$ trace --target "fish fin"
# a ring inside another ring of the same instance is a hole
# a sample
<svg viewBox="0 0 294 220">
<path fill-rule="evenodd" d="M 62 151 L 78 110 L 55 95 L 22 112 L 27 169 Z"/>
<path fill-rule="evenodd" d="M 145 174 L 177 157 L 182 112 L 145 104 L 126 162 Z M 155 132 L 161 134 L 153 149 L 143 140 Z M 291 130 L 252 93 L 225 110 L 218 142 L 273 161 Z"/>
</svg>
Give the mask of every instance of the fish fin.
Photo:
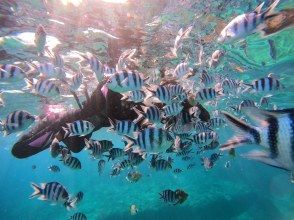
<svg viewBox="0 0 294 220">
<path fill-rule="evenodd" d="M 129 101 L 129 96 L 126 94 L 122 94 L 122 98 L 119 100 L 124 101 Z"/>
<path fill-rule="evenodd" d="M 33 87 L 33 83 L 34 85 L 33 80 L 27 79 L 29 78 L 24 78 L 24 80 L 26 84 L 26 86 L 22 88 L 22 90 L 27 91 L 27 90 L 31 90 Z"/>
<path fill-rule="evenodd" d="M 68 199 L 64 204 L 64 205 L 68 211 L 69 211 L 74 208 L 76 207 L 78 199 L 77 197 L 76 197 L 72 199 Z"/>
<path fill-rule="evenodd" d="M 127 144 L 124 149 L 125 152 L 129 151 L 135 143 L 135 139 L 128 136 L 124 136 L 124 140 L 127 141 Z"/>
<path fill-rule="evenodd" d="M 42 188 L 40 187 L 36 184 L 32 182 L 31 185 L 31 186 L 34 190 L 34 191 L 29 197 L 29 199 L 31 199 L 37 196 L 41 195 L 42 191 Z"/>
<path fill-rule="evenodd" d="M 277 6 L 279 4 L 280 0 L 275 0 L 268 8 L 265 12 L 263 12 L 266 16 L 265 15 L 265 20 L 268 16 L 272 16 L 271 15 L 274 11 L 274 10 Z"/>
<path fill-rule="evenodd" d="M 247 159 L 254 160 L 258 161 L 271 166 L 285 170 L 287 170 L 286 168 L 277 161 L 270 157 L 270 153 L 263 151 L 258 150 L 254 150 L 252 151 L 248 152 L 250 153 L 242 154 L 241 156 Z"/>
<path fill-rule="evenodd" d="M 64 127 L 61 128 L 63 129 L 65 133 L 64 134 L 64 138 L 68 137 L 69 135 L 70 137 L 70 132 L 68 128 Z"/>
<path fill-rule="evenodd" d="M 115 123 L 112 119 L 108 118 L 110 125 L 109 129 L 107 130 L 110 131 L 115 130 Z"/>
<path fill-rule="evenodd" d="M 258 6 L 257 6 L 253 12 L 257 14 L 260 14 L 263 6 L 264 4 L 264 2 L 263 2 Z"/>
<path fill-rule="evenodd" d="M 85 146 L 86 149 L 89 149 L 90 147 L 90 141 L 86 138 L 84 138 Z"/>
<path fill-rule="evenodd" d="M 42 195 L 38 197 L 38 199 L 43 201 L 47 199 L 44 197 L 46 196 Z"/>
<path fill-rule="evenodd" d="M 251 144 L 256 142 L 255 139 L 254 134 L 259 132 L 256 127 L 249 125 L 243 121 L 239 119 L 224 111 L 221 111 L 222 114 L 225 118 L 228 123 L 240 134 L 230 139 L 227 143 L 220 146 L 220 150 L 227 150 L 235 147 L 241 144 L 248 143 L 246 144 Z"/>
</svg>

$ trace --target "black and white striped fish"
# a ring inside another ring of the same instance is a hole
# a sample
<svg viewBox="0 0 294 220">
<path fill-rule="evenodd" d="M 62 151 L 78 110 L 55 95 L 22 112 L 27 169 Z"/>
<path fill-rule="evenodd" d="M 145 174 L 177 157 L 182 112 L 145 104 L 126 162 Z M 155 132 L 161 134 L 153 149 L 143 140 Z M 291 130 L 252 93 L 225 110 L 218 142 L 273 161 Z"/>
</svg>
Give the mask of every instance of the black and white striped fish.
<svg viewBox="0 0 294 220">
<path fill-rule="evenodd" d="M 124 149 L 118 148 L 111 148 L 109 151 L 109 155 L 105 155 L 107 158 L 108 156 L 108 161 L 111 159 L 112 160 L 125 156 L 126 152 L 125 153 Z"/>
<path fill-rule="evenodd" d="M 115 120 L 115 122 L 113 122 L 110 118 L 109 121 L 111 125 L 109 129 L 109 131 L 114 131 L 118 134 L 121 135 L 125 135 L 133 137 L 133 133 L 139 131 L 139 128 L 137 124 L 130 120 Z"/>
<path fill-rule="evenodd" d="M 197 165 L 194 163 L 187 165 L 187 170 L 189 170 L 195 167 Z"/>
<path fill-rule="evenodd" d="M 26 129 L 34 123 L 36 119 L 36 116 L 32 115 L 28 112 L 23 110 L 17 110 L 8 114 L 5 120 L 4 121 L 0 121 L 0 131 L 3 131 L 4 136 L 9 135 L 9 134 L 25 130 Z"/>
<path fill-rule="evenodd" d="M 126 71 L 126 70 L 114 74 L 110 76 L 105 85 L 107 88 L 115 92 L 122 93 L 130 91 L 142 90 L 141 89 L 144 85 L 145 78 L 144 80 L 141 74 L 135 71 Z"/>
<path fill-rule="evenodd" d="M 27 79 L 25 79 L 25 81 L 27 85 L 24 89 L 27 90 L 31 90 L 32 93 L 45 97 L 56 97 L 60 95 L 60 90 L 53 80 L 47 79 L 38 79 L 40 80 L 35 79 L 31 80 Z"/>
<path fill-rule="evenodd" d="M 240 92 L 241 84 L 241 82 L 233 79 L 225 79 L 222 83 L 221 85 L 222 91 L 225 94 L 236 94 Z"/>
<path fill-rule="evenodd" d="M 142 118 L 144 118 L 151 122 L 151 123 L 160 124 L 161 122 L 161 113 L 158 107 L 154 105 L 155 106 L 148 106 L 150 107 L 142 106 L 141 107 L 143 110 L 143 112 L 140 111 L 135 108 L 133 108 L 134 110 L 138 115 L 138 119 L 135 120 L 138 121 Z"/>
<path fill-rule="evenodd" d="M 72 169 L 81 169 L 81 163 L 79 159 L 75 157 L 68 155 L 66 156 L 62 159 L 64 164 L 65 165 L 71 168 Z"/>
<path fill-rule="evenodd" d="M 196 153 L 198 153 L 209 150 L 213 150 L 215 149 L 220 145 L 218 141 L 217 140 L 213 140 L 210 144 L 203 146 L 199 148 L 200 150 L 200 151 Z"/>
<path fill-rule="evenodd" d="M 244 122 L 226 112 L 222 112 L 230 125 L 240 133 L 231 139 L 225 144 L 221 146 L 221 150 L 228 150 L 243 144 L 256 144 L 265 148 L 265 151 L 253 151 L 245 155 L 246 158 L 256 160 L 271 166 L 291 171 L 292 175 L 292 180 L 293 182 L 294 162 L 294 109 L 290 109 L 267 111 L 256 108 L 248 107 L 244 111 L 250 118 L 256 122 L 257 126 L 250 125 Z"/>
<path fill-rule="evenodd" d="M 106 162 L 105 160 L 101 159 L 98 161 L 98 172 L 100 176 L 103 172 Z"/>
<path fill-rule="evenodd" d="M 117 72 L 116 69 L 117 68 L 112 68 L 107 65 L 104 65 L 103 68 L 103 74 L 107 76 L 111 75 Z"/>
<path fill-rule="evenodd" d="M 193 140 L 195 144 L 200 145 L 205 145 L 210 144 L 213 140 L 217 140 L 218 138 L 218 134 L 216 132 L 212 131 L 208 132 L 204 132 L 196 134 L 192 136 L 192 142 Z"/>
<path fill-rule="evenodd" d="M 71 123 L 67 123 L 66 126 L 67 127 L 62 127 L 65 132 L 64 137 L 73 136 L 84 136 L 89 134 L 93 131 L 95 127 L 94 126 L 91 122 L 83 120 L 78 120 Z"/>
<path fill-rule="evenodd" d="M 110 176 L 113 177 L 114 176 L 118 176 L 120 174 L 121 170 L 122 169 L 118 166 L 114 166 L 112 170 L 111 171 Z"/>
<path fill-rule="evenodd" d="M 264 2 L 262 3 L 252 12 L 240 15 L 235 18 L 222 30 L 218 39 L 219 42 L 227 42 L 227 43 L 242 39 L 253 33 L 257 31 L 257 27 L 263 23 L 264 23 L 265 19 L 272 14 L 272 12 L 279 2 L 279 0 L 275 0 L 272 5 L 270 5 L 268 9 L 267 9 L 263 12 L 261 12 Z"/>
<path fill-rule="evenodd" d="M 59 143 L 57 139 L 54 139 L 51 144 L 50 147 L 50 152 L 52 157 L 55 158 L 61 153 L 62 147 Z"/>
<path fill-rule="evenodd" d="M 56 165 L 52 165 L 48 168 L 49 170 L 50 171 L 56 173 L 56 172 L 60 172 L 60 168 Z"/>
<path fill-rule="evenodd" d="M 126 169 L 130 167 L 133 168 L 133 166 L 132 161 L 131 161 L 128 159 L 124 159 L 124 160 L 120 162 L 115 166 L 117 166 L 122 170 Z"/>
<path fill-rule="evenodd" d="M 54 203 L 60 203 L 64 205 L 65 207 L 69 208 L 73 208 L 74 204 L 75 206 L 75 201 L 71 202 L 69 202 L 69 195 L 65 187 L 59 183 L 57 182 L 50 182 L 48 183 L 42 183 L 40 187 L 34 183 L 31 183 L 31 185 L 34 190 L 33 194 L 31 194 L 29 198 L 31 199 L 35 197 L 39 197 L 40 200 L 48 200 L 53 202 Z"/>
<path fill-rule="evenodd" d="M 243 108 L 250 107 L 256 107 L 256 103 L 252 100 L 248 99 L 244 99 L 246 100 L 241 101 L 241 103 L 235 107 L 236 106 L 232 106 L 230 107 L 238 113 L 241 113 L 243 109 Z"/>
<path fill-rule="evenodd" d="M 64 66 L 64 62 L 63 57 L 58 53 L 56 52 L 54 53 L 53 62 L 56 67 L 63 68 Z"/>
<path fill-rule="evenodd" d="M 219 128 L 224 126 L 225 124 L 225 120 L 219 117 L 214 117 L 216 118 L 211 118 L 208 122 L 208 126 L 211 128 Z"/>
<path fill-rule="evenodd" d="M 2 64 L 4 65 L 0 65 L 0 81 L 4 81 L 14 79 L 24 79 L 26 76 L 25 72 L 19 67 L 14 65 L 8 64 Z"/>
<path fill-rule="evenodd" d="M 172 171 L 177 174 L 184 172 L 183 171 L 182 169 L 181 169 L 177 168 Z"/>
<path fill-rule="evenodd" d="M 177 51 L 182 45 L 183 39 L 187 38 L 189 35 L 193 27 L 194 26 L 190 26 L 185 30 L 183 31 L 182 27 L 178 32 L 174 43 L 174 45 L 172 49 L 171 47 L 171 51 L 174 56 L 177 57 Z"/>
<path fill-rule="evenodd" d="M 55 65 L 53 63 L 47 62 L 45 63 L 32 63 L 33 66 L 37 68 L 36 69 L 41 75 L 45 77 L 45 78 L 52 77 L 55 75 Z"/>
<path fill-rule="evenodd" d="M 125 146 L 125 150 L 129 150 L 133 145 L 137 145 L 141 149 L 147 152 L 152 153 L 164 152 L 172 145 L 173 141 L 171 134 L 168 131 L 161 128 L 153 127 L 149 127 L 139 132 L 138 133 L 138 137 L 134 139 L 131 138 L 126 136 L 125 137 L 128 143 L 126 147 Z"/>
<path fill-rule="evenodd" d="M 179 114 L 182 110 L 183 109 L 183 105 L 180 103 L 172 103 L 172 104 L 164 106 L 163 109 L 165 116 L 175 116 Z"/>
<path fill-rule="evenodd" d="M 188 73 L 192 71 L 193 70 L 189 67 L 188 63 L 184 62 L 179 64 L 178 64 L 173 73 L 173 76 L 177 78 L 181 78 L 187 74 Z"/>
<path fill-rule="evenodd" d="M 214 153 L 210 155 L 210 159 L 212 162 L 213 163 L 214 163 L 223 155 L 220 153 Z"/>
<path fill-rule="evenodd" d="M 72 198 L 75 200 L 75 204 L 77 204 L 81 202 L 83 200 L 84 194 L 82 191 L 80 191 Z"/>
<path fill-rule="evenodd" d="M 207 123 L 201 121 L 197 121 L 194 125 L 195 132 L 198 133 L 211 131 L 211 129 Z"/>
<path fill-rule="evenodd" d="M 102 155 L 105 151 L 103 150 L 99 141 L 94 141 L 90 139 L 91 140 L 84 139 L 85 143 L 85 145 L 86 149 L 91 151 L 90 155 L 94 158 L 96 159 L 101 157 Z"/>
<path fill-rule="evenodd" d="M 279 80 L 274 77 L 273 77 L 269 75 L 269 76 L 255 80 L 250 84 L 244 84 L 251 87 L 250 88 L 254 90 L 256 92 L 268 92 L 279 91 L 283 89 L 284 87 L 280 82 Z"/>
<path fill-rule="evenodd" d="M 164 192 L 159 193 L 161 197 L 159 198 L 164 200 L 164 202 L 173 203 L 174 203 L 173 205 L 179 204 L 179 203 L 181 204 L 187 199 L 188 195 L 187 193 L 180 189 L 173 191 L 169 189 L 167 190 L 162 191 Z"/>
<path fill-rule="evenodd" d="M 111 141 L 105 140 L 100 140 L 99 142 L 103 151 L 106 152 L 110 150 L 113 146 L 113 143 Z"/>
<path fill-rule="evenodd" d="M 152 168 L 153 168 L 157 171 L 167 170 L 172 169 L 172 160 L 158 159 L 152 164 Z"/>
<path fill-rule="evenodd" d="M 139 90 L 135 90 L 137 91 L 131 91 L 126 94 L 123 94 L 123 97 L 120 99 L 123 100 L 132 101 L 136 103 L 138 103 L 143 102 L 146 96 L 146 95 L 143 91 Z"/>
<path fill-rule="evenodd" d="M 87 57 L 86 58 L 88 61 L 90 65 L 91 70 L 95 73 L 96 79 L 99 81 L 97 82 L 101 82 L 104 78 L 103 70 L 104 68 L 103 64 L 99 61 L 97 57 L 96 57 L 92 54 L 91 53 L 87 53 Z"/>
<path fill-rule="evenodd" d="M 161 102 L 167 104 L 171 104 L 174 97 L 171 91 L 169 86 L 160 85 L 155 87 L 150 90 L 150 88 L 147 89 L 152 93 L 151 95 L 151 97 L 154 96 Z M 150 96 L 147 96 L 146 98 L 147 100 Z"/>
<path fill-rule="evenodd" d="M 203 71 L 200 77 L 200 81 L 203 85 L 204 83 L 204 86 L 209 86 L 215 82 L 215 80 L 213 76 L 208 74 L 206 71 Z"/>
<path fill-rule="evenodd" d="M 185 93 L 185 91 L 183 87 L 179 84 L 175 84 L 177 85 L 168 85 L 168 87 L 172 97 L 180 95 L 184 93 Z"/>
<path fill-rule="evenodd" d="M 146 159 L 146 153 L 141 152 L 137 152 L 131 151 L 132 152 L 127 152 L 128 158 L 131 162 L 134 165 L 132 166 L 137 166 L 141 163 Z"/>
<path fill-rule="evenodd" d="M 204 88 L 200 90 L 196 93 L 196 100 L 199 101 L 210 101 L 215 99 L 219 94 L 214 88 Z"/>
<path fill-rule="evenodd" d="M 82 84 L 83 82 L 83 74 L 80 72 L 77 73 L 72 77 L 70 85 L 70 90 L 73 91 L 77 91 Z"/>
<path fill-rule="evenodd" d="M 85 214 L 80 212 L 79 212 L 75 213 L 75 214 L 71 216 L 69 220 L 87 220 L 87 218 Z"/>
</svg>

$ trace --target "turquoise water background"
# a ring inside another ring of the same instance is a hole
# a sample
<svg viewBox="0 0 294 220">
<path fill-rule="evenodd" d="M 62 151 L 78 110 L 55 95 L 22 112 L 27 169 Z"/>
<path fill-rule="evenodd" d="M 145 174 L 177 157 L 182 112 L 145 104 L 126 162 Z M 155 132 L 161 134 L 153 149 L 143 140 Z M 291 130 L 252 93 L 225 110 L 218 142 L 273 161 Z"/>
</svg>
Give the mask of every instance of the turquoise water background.
<svg viewBox="0 0 294 220">
<path fill-rule="evenodd" d="M 107 163 L 103 174 L 99 176 L 97 169 L 97 160 L 92 160 L 86 150 L 73 155 L 81 160 L 82 170 L 73 170 L 62 165 L 62 162 L 52 158 L 48 150 L 29 158 L 20 160 L 13 157 L 10 152 L 11 148 L 18 138 L 14 133 L 6 137 L 0 136 L 0 219 L 6 220 L 31 219 L 57 220 L 67 219 L 77 211 L 85 213 L 88 219 L 149 219 L 214 219 L 230 219 L 247 220 L 251 219 L 294 220 L 294 186 L 290 181 L 290 173 L 257 162 L 244 159 L 239 155 L 257 146 L 243 146 L 238 149 L 237 156 L 233 159 L 225 153 L 212 169 L 207 171 L 201 166 L 200 155 L 195 156 L 189 163 L 174 157 L 173 169 L 180 168 L 185 172 L 176 175 L 172 171 L 162 172 L 157 172 L 149 168 L 149 159 L 136 168 L 144 175 L 137 183 L 129 183 L 125 178 L 129 170 L 124 170 L 120 176 L 110 178 L 109 173 L 114 162 Z M 245 73 L 229 72 L 235 78 L 249 82 L 254 79 L 265 76 L 270 72 L 274 72 L 286 87 L 284 91 L 272 97 L 271 102 L 277 105 L 279 109 L 294 107 L 294 56 L 293 29 L 283 32 L 273 37 L 276 43 L 278 56 L 277 61 L 271 61 L 266 40 L 253 36 L 248 37 L 248 58 L 238 60 L 238 55 L 244 58 L 243 50 L 224 46 L 238 62 L 251 67 Z M 78 206 L 76 210 L 68 211 L 60 205 L 53 206 L 48 202 L 28 198 L 33 191 L 29 182 L 40 183 L 55 181 L 64 185 L 72 196 L 80 191 L 84 191 L 84 199 Z M 3 119 L 8 113 L 17 109 L 26 110 L 38 115 L 40 102 L 34 97 L 27 94 L 10 92 L 15 89 L 15 84 L 0 83 L 0 88 L 5 90 L 6 107 L 0 109 L 0 118 Z M 159 197 L 159 193 L 166 189 L 182 189 L 189 194 L 188 198 L 183 204 L 175 206 L 164 203 Z M 102 139 L 106 137 L 114 141 L 116 147 L 123 147 L 119 137 L 114 137 L 103 131 L 92 136 L 93 139 Z M 232 136 L 233 132 L 229 127 L 219 131 L 220 141 L 222 143 Z M 137 215 L 131 217 L 129 208 L 134 203 L 139 210 Z M 47 168 L 54 164 L 61 168 L 61 173 L 52 173 Z M 197 163 L 195 169 L 186 170 L 186 166 L 193 162 Z M 0 41 L 0 47 L 10 48 L 10 43 Z M 230 160 L 232 165 L 228 168 L 224 167 L 226 161 Z M 260 97 L 252 95 L 251 98 L 258 102 Z M 261 67 L 261 61 L 266 61 L 267 67 Z M 294 1 L 287 1 L 288 6 L 294 6 Z M 24 83 L 20 82 L 18 86 L 23 87 Z M 249 61 L 257 66 L 250 66 Z M 203 155 L 209 155 L 213 152 L 208 152 Z M 165 18 L 173 15 L 165 14 Z M 36 169 L 32 169 L 32 165 L 36 165 Z M 8 63 L 13 60 L 4 60 Z M 240 13 L 241 9 L 235 11 Z M 76 107 L 74 102 L 70 103 Z"/>
</svg>

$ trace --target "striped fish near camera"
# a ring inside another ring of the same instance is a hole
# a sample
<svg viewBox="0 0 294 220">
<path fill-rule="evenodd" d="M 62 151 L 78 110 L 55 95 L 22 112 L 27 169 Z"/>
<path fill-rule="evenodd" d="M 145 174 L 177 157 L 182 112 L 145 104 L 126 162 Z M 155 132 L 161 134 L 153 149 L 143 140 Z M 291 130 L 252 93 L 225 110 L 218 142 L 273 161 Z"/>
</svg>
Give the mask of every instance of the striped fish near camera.
<svg viewBox="0 0 294 220">
<path fill-rule="evenodd" d="M 174 97 L 182 94 L 186 92 L 185 91 L 183 87 L 181 85 L 177 84 L 175 85 L 168 85 L 168 88 L 170 92 L 172 97 Z"/>
<path fill-rule="evenodd" d="M 146 95 L 143 91 L 139 90 L 135 90 L 137 91 L 131 91 L 126 94 L 123 94 L 123 98 L 122 96 L 121 100 L 132 101 L 136 103 L 138 103 L 143 102 L 146 96 Z"/>
<path fill-rule="evenodd" d="M 265 11 L 261 12 L 264 2 L 262 3 L 252 12 L 240 15 L 233 19 L 221 32 L 219 37 L 218 38 L 218 42 L 225 42 L 229 43 L 234 41 L 243 39 L 249 35 L 258 31 L 258 27 L 262 25 L 266 20 L 267 18 L 271 16 L 273 11 L 278 4 L 280 0 L 275 0 Z"/>
<path fill-rule="evenodd" d="M 98 161 L 98 172 L 100 176 L 102 173 L 103 173 L 106 162 L 105 160 L 101 159 Z"/>
<path fill-rule="evenodd" d="M 63 157 L 62 162 L 63 160 L 64 165 L 70 167 L 72 169 L 81 169 L 81 163 L 79 159 L 70 155 L 65 155 L 67 156 Z"/>
<path fill-rule="evenodd" d="M 199 121 L 195 123 L 194 126 L 195 131 L 194 132 L 198 133 L 207 132 L 211 131 L 211 129 L 207 123 L 205 122 Z"/>
<path fill-rule="evenodd" d="M 34 190 L 33 194 L 30 195 L 29 199 L 36 198 L 34 197 L 39 197 L 40 200 L 46 200 L 50 201 L 54 203 L 60 203 L 62 204 L 68 209 L 74 208 L 75 204 L 75 200 L 71 201 L 69 199 L 69 195 L 65 187 L 59 183 L 57 182 L 50 182 L 48 183 L 43 183 L 42 182 L 41 187 L 34 183 L 31 183 L 31 186 Z"/>
<path fill-rule="evenodd" d="M 65 133 L 64 136 L 65 138 L 69 136 L 69 137 L 74 136 L 85 136 L 89 134 L 93 131 L 95 127 L 94 126 L 91 122 L 83 120 L 78 120 L 71 123 L 66 123 L 66 127 L 62 127 Z"/>
<path fill-rule="evenodd" d="M 117 133 L 119 135 L 125 135 L 133 137 L 133 133 L 139 131 L 139 128 L 137 124 L 130 120 L 115 120 L 115 122 L 113 122 L 109 117 L 110 127 L 108 130 L 109 131 L 113 131 Z"/>
<path fill-rule="evenodd" d="M 85 143 L 85 147 L 86 149 L 91 151 L 90 155 L 95 159 L 100 158 L 104 152 L 99 141 L 94 141 L 90 139 L 91 140 L 84 139 Z"/>
<path fill-rule="evenodd" d="M 111 159 L 112 160 L 125 156 L 126 152 L 125 153 L 124 149 L 118 148 L 111 148 L 109 151 L 109 155 L 105 155 L 107 158 L 108 156 L 108 161 Z"/>
<path fill-rule="evenodd" d="M 138 152 L 134 151 L 136 152 L 133 151 L 131 152 L 127 152 L 126 154 L 128 155 L 128 159 L 130 160 L 133 165 L 133 166 L 137 166 L 141 163 L 146 159 L 146 153 Z"/>
<path fill-rule="evenodd" d="M 255 80 L 250 84 L 247 84 L 243 83 L 248 86 L 249 86 L 248 90 L 254 90 L 252 91 L 260 93 L 265 92 L 271 92 L 280 91 L 285 88 L 284 87 L 280 82 L 280 81 L 270 74 L 269 75 L 269 76 Z"/>
<path fill-rule="evenodd" d="M 12 133 L 13 133 L 25 130 L 34 123 L 37 117 L 33 115 L 32 116 L 29 112 L 21 110 L 16 110 L 18 111 L 14 111 L 8 114 L 5 120 L 3 121 L 0 120 L 0 131 L 2 131 L 4 136 L 6 136 Z"/>
<path fill-rule="evenodd" d="M 18 80 L 23 79 L 27 77 L 24 71 L 19 67 L 14 65 L 8 64 L 2 64 L 4 65 L 0 65 L 0 81 L 14 80 Z"/>
<path fill-rule="evenodd" d="M 50 171 L 55 173 L 60 172 L 60 168 L 56 165 L 53 165 L 48 168 L 49 170 Z"/>
<path fill-rule="evenodd" d="M 226 112 L 222 112 L 226 119 L 233 128 L 237 130 L 239 134 L 231 139 L 226 143 L 221 146 L 221 150 L 230 150 L 244 144 L 256 144 L 263 147 L 265 151 L 254 150 L 242 156 L 246 158 L 258 161 L 274 167 L 280 168 L 291 172 L 291 181 L 294 181 L 293 175 L 294 169 L 293 147 L 294 145 L 294 109 L 275 110 L 269 111 L 256 108 L 247 107 L 245 112 L 258 126 L 253 126 L 244 122 Z"/>
<path fill-rule="evenodd" d="M 69 220 L 87 220 L 87 218 L 85 214 L 80 212 L 79 212 L 75 213 L 75 214 L 71 216 Z"/>
<path fill-rule="evenodd" d="M 59 96 L 60 94 L 60 90 L 58 86 L 53 81 L 49 79 L 48 80 L 38 79 L 40 80 L 35 79 L 31 80 L 27 79 L 25 79 L 25 81 L 27 85 L 24 89 L 25 90 L 29 90 L 34 94 L 44 97 L 49 98 L 55 98 Z"/>
<path fill-rule="evenodd" d="M 134 71 L 127 71 L 125 70 L 114 74 L 110 76 L 105 85 L 107 88 L 115 92 L 122 93 L 128 92 L 131 91 L 141 90 L 144 85 L 144 84 L 147 79 L 144 79 L 141 73 Z"/>
<path fill-rule="evenodd" d="M 137 138 L 132 138 L 125 136 L 125 140 L 126 139 L 128 143 L 125 148 L 125 151 L 128 151 L 133 145 L 139 146 L 139 151 L 141 150 L 145 151 L 149 153 L 153 153 L 164 152 L 172 145 L 173 141 L 171 134 L 167 131 L 161 128 L 151 127 L 149 127 L 139 132 Z"/>
<path fill-rule="evenodd" d="M 172 103 L 172 104 L 164 106 L 163 109 L 165 116 L 175 116 L 179 114 L 182 110 L 183 108 L 182 104 L 178 103 Z"/>
<path fill-rule="evenodd" d="M 79 73 L 77 73 L 72 77 L 70 85 L 70 90 L 73 92 L 77 91 L 79 89 L 83 82 L 83 75 L 80 71 Z"/>
<path fill-rule="evenodd" d="M 88 53 L 87 52 L 86 56 L 82 55 L 81 56 L 87 60 L 89 64 L 91 69 L 94 73 L 98 82 L 99 82 L 103 81 L 104 77 L 103 70 L 104 66 L 103 65 L 98 59 L 98 58 L 93 55 L 94 54 Z"/>
<path fill-rule="evenodd" d="M 189 67 L 188 63 L 184 62 L 182 63 L 178 64 L 175 69 L 173 73 L 173 76 L 179 79 L 186 75 L 187 74 L 193 70 Z"/>
<path fill-rule="evenodd" d="M 128 159 L 124 159 L 124 160 L 115 165 L 116 166 L 120 168 L 120 170 L 122 170 L 126 169 L 130 167 L 133 168 L 133 166 L 132 161 L 131 161 Z"/>
<path fill-rule="evenodd" d="M 214 141 L 218 139 L 218 134 L 216 132 L 212 131 L 208 132 L 204 132 L 196 134 L 191 137 L 193 138 L 189 140 L 193 141 L 196 145 L 205 145 L 209 144 L 213 141 Z"/>
</svg>

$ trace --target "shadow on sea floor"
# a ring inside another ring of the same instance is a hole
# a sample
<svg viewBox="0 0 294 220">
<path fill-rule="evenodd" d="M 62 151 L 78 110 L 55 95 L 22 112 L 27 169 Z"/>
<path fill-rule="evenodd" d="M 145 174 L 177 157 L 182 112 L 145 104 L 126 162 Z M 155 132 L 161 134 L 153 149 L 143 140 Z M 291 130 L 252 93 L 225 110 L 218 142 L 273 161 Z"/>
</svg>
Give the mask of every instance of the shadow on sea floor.
<svg viewBox="0 0 294 220">
<path fill-rule="evenodd" d="M 161 220 L 166 219 L 170 220 L 177 219 L 203 219 L 207 220 L 224 219 L 226 220 L 231 219 L 261 219 L 281 220 L 286 219 L 284 215 L 278 209 L 267 197 L 252 193 L 246 194 L 240 194 L 230 199 L 224 198 L 218 198 L 206 204 L 201 204 L 197 207 L 177 206 L 168 205 L 157 210 L 146 210 L 139 212 L 136 216 L 132 216 L 128 213 L 115 214 L 104 217 L 100 215 L 99 219 L 107 220 L 120 219 L 148 219 Z"/>
</svg>

